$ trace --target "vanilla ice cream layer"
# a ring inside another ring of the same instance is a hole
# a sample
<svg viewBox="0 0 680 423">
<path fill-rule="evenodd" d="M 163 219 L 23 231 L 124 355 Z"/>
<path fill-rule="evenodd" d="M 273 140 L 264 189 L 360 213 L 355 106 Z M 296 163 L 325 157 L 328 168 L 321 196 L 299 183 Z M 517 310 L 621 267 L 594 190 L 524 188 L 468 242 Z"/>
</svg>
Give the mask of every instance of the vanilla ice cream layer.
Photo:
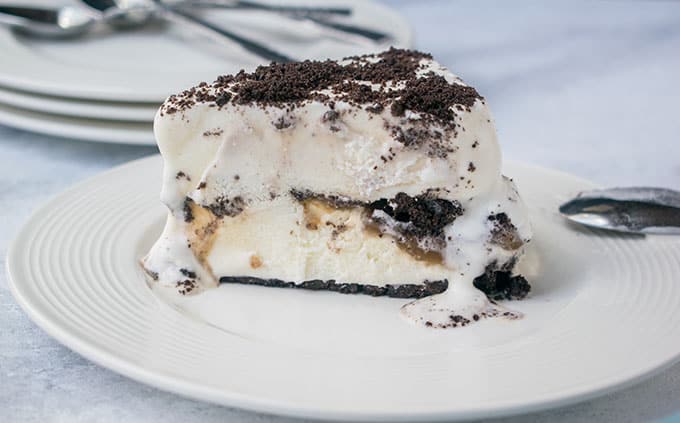
<svg viewBox="0 0 680 423">
<path fill-rule="evenodd" d="M 384 236 L 365 227 L 361 208 L 333 209 L 322 206 L 303 206 L 289 197 L 283 197 L 273 201 L 266 207 L 248 210 L 232 218 L 226 218 L 217 232 L 213 247 L 207 257 L 207 262 L 216 276 L 245 276 L 299 283 L 312 280 L 333 281 L 379 286 L 423 283 L 424 280 L 434 281 L 447 279 L 448 270 L 440 260 L 415 259 L 393 237 Z M 313 207 L 318 210 L 304 211 Z"/>
</svg>

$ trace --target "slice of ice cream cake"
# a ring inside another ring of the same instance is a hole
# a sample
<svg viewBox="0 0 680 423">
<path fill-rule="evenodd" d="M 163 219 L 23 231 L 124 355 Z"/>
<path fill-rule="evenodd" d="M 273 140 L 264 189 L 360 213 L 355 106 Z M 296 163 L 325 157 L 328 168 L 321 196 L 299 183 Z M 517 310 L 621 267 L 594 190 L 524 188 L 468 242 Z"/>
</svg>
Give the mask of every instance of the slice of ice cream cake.
<svg viewBox="0 0 680 423">
<path fill-rule="evenodd" d="M 512 181 L 501 175 L 501 155 L 492 118 L 483 97 L 425 53 L 393 49 L 383 53 L 332 61 L 273 64 L 201 84 L 167 99 L 156 116 L 155 133 L 164 162 L 162 200 L 169 209 L 165 230 L 142 263 L 147 272 L 158 283 L 176 287 L 181 294 L 189 294 L 224 283 L 240 283 L 419 299 L 404 306 L 401 313 L 414 321 L 432 327 L 461 326 L 485 316 L 512 315 L 488 299 L 521 298 L 530 290 L 527 281 L 514 271 L 531 235 L 525 208 Z"/>
</svg>

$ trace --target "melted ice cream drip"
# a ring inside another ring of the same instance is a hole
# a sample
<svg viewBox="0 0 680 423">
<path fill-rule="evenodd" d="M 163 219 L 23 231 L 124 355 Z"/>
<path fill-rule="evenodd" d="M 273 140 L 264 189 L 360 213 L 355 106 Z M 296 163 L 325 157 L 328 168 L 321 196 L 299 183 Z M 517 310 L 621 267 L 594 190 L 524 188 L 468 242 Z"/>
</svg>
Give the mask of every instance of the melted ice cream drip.
<svg viewBox="0 0 680 423">
<path fill-rule="evenodd" d="M 483 273 L 489 264 L 509 262 L 519 252 L 497 242 L 492 237 L 494 223 L 488 217 L 501 213 L 507 214 L 516 229 L 517 236 L 523 241 L 522 245 L 530 239 L 531 233 L 526 210 L 512 181 L 505 177 L 500 177 L 498 182 L 485 194 L 470 200 L 465 206 L 465 213 L 454 221 L 446 230 L 447 245 L 443 252 L 445 265 L 452 270 L 447 291 L 443 293 L 417 300 L 402 306 L 401 315 L 415 323 L 430 327 L 441 328 L 462 326 L 485 317 L 503 317 L 513 319 L 522 317 L 521 313 L 509 310 L 489 300 L 485 294 L 473 285 L 474 279 Z"/>
</svg>

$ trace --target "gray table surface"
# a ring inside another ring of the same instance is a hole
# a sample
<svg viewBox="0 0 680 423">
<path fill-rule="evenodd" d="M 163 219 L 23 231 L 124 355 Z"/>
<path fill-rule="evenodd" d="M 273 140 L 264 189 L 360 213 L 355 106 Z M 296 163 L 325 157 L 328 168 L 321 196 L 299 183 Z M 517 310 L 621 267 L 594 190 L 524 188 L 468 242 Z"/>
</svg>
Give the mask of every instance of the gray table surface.
<svg viewBox="0 0 680 423">
<path fill-rule="evenodd" d="M 536 2 L 510 3 L 435 2 L 400 1 L 391 3 L 404 14 L 416 29 L 417 47 L 429 52 L 484 93 L 494 112 L 505 157 L 530 162 L 571 172 L 605 185 L 654 185 L 680 188 L 680 3 L 659 1 L 556 3 L 549 6 Z M 8 289 L 4 272 L 0 272 L 0 422 L 218 422 L 282 422 L 291 420 L 230 409 L 189 400 L 137 383 L 91 363 L 65 348 L 37 328 L 16 305 Z M 0 126 L 0 259 L 4 262 L 7 246 L 32 209 L 75 182 L 126 161 L 156 153 L 155 148 L 108 145 L 51 138 Z M 680 417 L 680 363 L 652 378 L 627 389 L 572 406 L 512 418 L 508 421 L 555 422 L 636 422 Z"/>
</svg>

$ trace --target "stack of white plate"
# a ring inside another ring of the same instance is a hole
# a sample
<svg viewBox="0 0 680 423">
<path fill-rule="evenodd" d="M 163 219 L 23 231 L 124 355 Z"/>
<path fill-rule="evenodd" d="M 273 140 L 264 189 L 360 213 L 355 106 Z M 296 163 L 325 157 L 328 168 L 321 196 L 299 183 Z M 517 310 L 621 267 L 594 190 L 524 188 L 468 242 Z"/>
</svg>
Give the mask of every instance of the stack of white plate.
<svg viewBox="0 0 680 423">
<path fill-rule="evenodd" d="M 202 81 L 213 81 L 216 76 L 253 68 L 264 61 L 246 53 L 237 45 L 229 48 L 170 24 L 120 32 L 96 31 L 85 37 L 73 40 L 37 40 L 23 37 L 0 27 L 0 124 L 65 138 L 146 145 L 153 144 L 152 122 L 157 108 L 167 96 Z M 361 0 L 338 0 L 332 3 L 322 0 L 295 0 L 295 5 L 349 6 L 354 13 L 342 21 L 391 34 L 393 38 L 385 44 L 350 43 L 324 36 L 314 25 L 263 12 L 230 10 L 210 11 L 209 18 L 216 23 L 296 59 L 336 58 L 382 50 L 389 45 L 408 47 L 412 41 L 412 33 L 403 19 L 385 6 Z"/>
</svg>

